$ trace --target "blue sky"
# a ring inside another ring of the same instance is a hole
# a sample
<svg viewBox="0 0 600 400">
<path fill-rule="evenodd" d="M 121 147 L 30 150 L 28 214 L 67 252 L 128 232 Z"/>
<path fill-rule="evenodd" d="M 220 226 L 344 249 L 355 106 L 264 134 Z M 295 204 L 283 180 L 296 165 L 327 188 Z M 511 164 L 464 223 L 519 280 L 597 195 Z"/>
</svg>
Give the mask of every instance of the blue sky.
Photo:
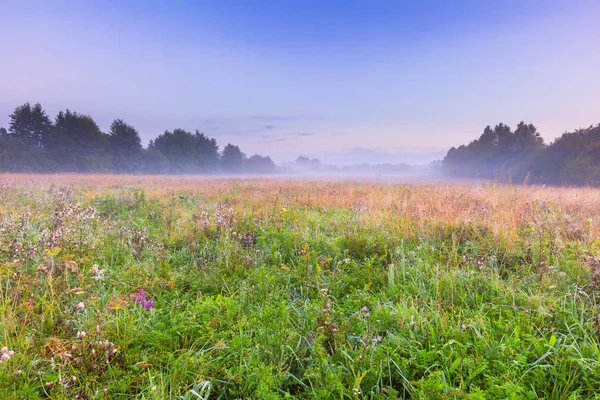
<svg viewBox="0 0 600 400">
<path fill-rule="evenodd" d="M 138 129 L 145 143 L 168 128 L 200 129 L 223 145 L 236 142 L 247 153 L 269 154 L 279 163 L 305 154 L 331 163 L 388 162 L 424 163 L 441 157 L 449 147 L 475 139 L 486 125 L 504 122 L 514 126 L 521 120 L 534 123 L 548 142 L 568 130 L 600 122 L 600 2 L 594 0 L 412 1 L 343 0 L 319 1 L 284 0 L 116 1 L 1 1 L 0 8 L 0 126 L 7 126 L 9 112 L 23 102 L 41 102 L 51 115 L 65 108 L 92 115 L 104 130 L 114 118 L 123 118 Z"/>
</svg>

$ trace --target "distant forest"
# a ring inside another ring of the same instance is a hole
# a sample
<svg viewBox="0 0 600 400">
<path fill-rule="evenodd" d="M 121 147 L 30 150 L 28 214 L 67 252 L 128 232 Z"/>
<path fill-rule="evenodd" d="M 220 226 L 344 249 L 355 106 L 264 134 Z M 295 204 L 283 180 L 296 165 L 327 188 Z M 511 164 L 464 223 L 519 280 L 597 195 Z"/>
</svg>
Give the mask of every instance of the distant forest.
<svg viewBox="0 0 600 400">
<path fill-rule="evenodd" d="M 236 174 L 240 173 L 259 174 L 274 173 L 277 169 L 270 157 L 256 154 L 248 157 L 234 144 L 227 144 L 221 151 L 215 139 L 208 137 L 199 131 L 191 132 L 181 129 L 168 130 L 151 140 L 145 149 L 142 145 L 139 133 L 133 126 L 120 119 L 113 120 L 108 132 L 103 132 L 91 116 L 67 110 L 59 112 L 54 119 L 50 118 L 40 104 L 27 103 L 17 107 L 10 116 L 8 129 L 0 127 L 0 172 L 82 172 L 144 174 Z M 466 145 L 451 148 L 439 165 L 444 176 L 491 179 L 516 183 L 524 182 L 555 185 L 600 186 L 600 124 L 565 133 L 550 144 L 545 144 L 535 125 L 520 122 L 514 131 L 503 122 L 493 127 L 487 126 L 479 138 Z M 321 170 L 320 161 L 299 156 L 295 164 L 298 169 Z M 403 171 L 410 170 L 409 166 L 402 164 Z M 363 166 L 359 170 L 364 173 L 368 168 Z"/>
<path fill-rule="evenodd" d="M 269 156 L 254 155 L 248 158 L 236 145 L 228 144 L 220 151 L 216 140 L 198 131 L 190 132 L 180 129 L 164 132 L 150 142 L 147 148 L 143 148 L 138 130 L 121 119 L 114 120 L 107 132 L 103 132 L 91 116 L 67 110 L 60 111 L 53 121 L 39 103 L 34 105 L 27 103 L 16 108 L 10 116 L 8 129 L 0 127 L 0 172 L 97 172 L 162 174 L 233 173 L 270 173 L 275 171 L 275 165 Z"/>
<path fill-rule="evenodd" d="M 476 177 L 511 181 L 515 183 L 527 182 L 540 184 L 586 186 L 600 186 L 600 124 L 565 133 L 550 144 L 546 145 L 534 125 L 520 122 L 514 131 L 507 125 L 501 123 L 492 128 L 488 125 L 481 136 L 467 145 L 463 145 L 457 148 L 451 148 L 443 160 L 441 167 L 445 175 L 461 177 Z"/>
</svg>

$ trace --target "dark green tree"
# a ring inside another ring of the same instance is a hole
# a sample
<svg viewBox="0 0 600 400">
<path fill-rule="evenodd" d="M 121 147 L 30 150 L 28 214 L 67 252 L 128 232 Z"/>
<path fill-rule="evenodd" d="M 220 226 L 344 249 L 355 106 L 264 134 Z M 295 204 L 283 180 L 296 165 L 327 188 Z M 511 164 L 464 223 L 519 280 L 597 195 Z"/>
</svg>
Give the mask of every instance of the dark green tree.
<svg viewBox="0 0 600 400">
<path fill-rule="evenodd" d="M 219 146 L 214 138 L 209 138 L 197 130 L 195 132 L 196 160 L 196 162 L 201 172 L 210 172 L 216 170 L 219 164 Z"/>
<path fill-rule="evenodd" d="M 34 146 L 40 149 L 44 149 L 46 144 L 47 138 L 51 131 L 52 127 L 52 122 L 39 102 L 32 106 L 29 102 L 17 107 L 9 117 L 10 119 L 8 132 L 9 134 L 22 140 L 25 144 Z"/>
<path fill-rule="evenodd" d="M 509 159 L 512 155 L 514 144 L 514 135 L 510 127 L 502 123 L 499 124 L 494 127 L 494 135 L 496 138 L 496 145 L 494 150 L 493 148 L 493 154 L 496 159 L 498 164 L 502 165 L 505 160 Z"/>
<path fill-rule="evenodd" d="M 59 112 L 54 121 L 50 119 L 40 104 L 25 103 L 15 109 L 11 115 L 9 129 L 0 128 L 0 171 L 25 172 L 40 172 L 53 171 L 64 172 L 171 173 L 210 173 L 222 169 L 228 172 L 241 172 L 245 169 L 263 173 L 274 170 L 274 164 L 270 158 L 255 155 L 244 165 L 246 157 L 237 146 L 230 144 L 221 154 L 216 140 L 197 130 L 193 133 L 180 129 L 165 132 L 150 142 L 149 148 L 143 149 L 138 131 L 134 127 L 119 119 L 112 122 L 108 133 L 103 133 L 91 116 L 67 110 Z"/>
<path fill-rule="evenodd" d="M 514 132 L 514 144 L 513 151 L 518 154 L 525 152 L 536 151 L 541 149 L 544 147 L 544 143 L 543 139 L 538 132 L 536 127 L 532 124 L 527 124 L 523 121 L 518 124 L 516 129 Z"/>
<path fill-rule="evenodd" d="M 169 162 L 167 158 L 159 151 L 152 148 L 142 149 L 141 154 L 141 172 L 147 174 L 164 174 L 169 172 Z"/>
<path fill-rule="evenodd" d="M 196 169 L 196 150 L 195 135 L 182 129 L 176 129 L 172 131 L 166 131 L 150 142 L 149 148 L 160 152 L 166 157 L 169 163 L 169 173 L 193 173 Z"/>
<path fill-rule="evenodd" d="M 108 135 L 108 140 L 112 157 L 112 162 L 115 172 L 123 172 L 130 173 L 141 170 L 141 155 L 142 148 L 141 139 L 137 130 L 132 126 L 126 123 L 121 119 L 117 119 L 112 122 Z"/>
<path fill-rule="evenodd" d="M 109 150 L 108 135 L 102 133 L 98 125 L 90 116 L 66 110 L 59 112 L 55 120 L 54 127 L 48 143 L 48 151 L 58 170 L 65 171 L 90 172 L 103 172 L 112 169 Z"/>
<path fill-rule="evenodd" d="M 167 159 L 169 163 L 169 171 L 172 173 L 203 173 L 213 171 L 217 168 L 219 161 L 218 146 L 216 140 L 209 138 L 197 130 L 193 133 L 180 129 L 176 129 L 173 131 L 166 131 L 150 142 L 149 148 L 161 152 Z"/>
<path fill-rule="evenodd" d="M 467 145 L 456 148 L 451 148 L 442 162 L 442 169 L 447 175 L 491 178 L 496 177 L 523 180 L 530 172 L 535 154 L 544 147 L 544 143 L 535 126 L 520 121 L 514 133 L 508 125 L 501 123 L 492 128 L 487 126 L 481 136 Z"/>
<path fill-rule="evenodd" d="M 238 173 L 242 172 L 244 163 L 246 157 L 244 153 L 239 149 L 239 147 L 231 144 L 227 144 L 224 149 L 220 159 L 221 165 L 222 170 L 226 172 L 233 173 Z"/>
<path fill-rule="evenodd" d="M 600 186 L 600 123 L 598 125 L 580 129 L 569 133 L 565 133 L 537 154 L 533 162 L 533 175 L 538 183 L 572 185 L 587 185 Z"/>
<path fill-rule="evenodd" d="M 46 170 L 46 166 L 47 160 L 43 151 L 30 144 L 25 143 L 19 138 L 12 135 L 5 134 L 6 130 L 0 133 L 0 172 L 42 172 Z"/>
</svg>

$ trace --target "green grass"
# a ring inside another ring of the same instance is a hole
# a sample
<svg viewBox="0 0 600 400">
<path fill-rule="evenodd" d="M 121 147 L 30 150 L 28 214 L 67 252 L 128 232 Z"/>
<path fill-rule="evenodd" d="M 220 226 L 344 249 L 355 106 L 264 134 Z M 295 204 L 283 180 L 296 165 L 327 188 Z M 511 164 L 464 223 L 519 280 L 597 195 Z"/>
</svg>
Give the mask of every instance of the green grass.
<svg viewBox="0 0 600 400">
<path fill-rule="evenodd" d="M 537 226 L 523 226 L 515 243 L 506 243 L 488 229 L 476 226 L 453 226 L 440 221 L 428 221 L 427 229 L 405 229 L 412 222 L 390 214 L 384 224 L 369 218 L 370 210 L 302 205 L 293 201 L 258 203 L 243 197 L 231 206 L 236 186 L 224 188 L 219 196 L 185 193 L 159 197 L 149 195 L 144 188 L 119 186 L 94 192 L 80 187 L 37 187 L 25 184 L 3 186 L 0 210 L 0 346 L 15 352 L 0 363 L 0 398 L 167 399 L 305 398 L 516 399 L 571 399 L 600 398 L 599 291 L 595 286 L 587 257 L 599 255 L 598 245 Z M 140 288 L 155 302 L 148 310 L 134 300 Z M 543 210 L 547 218 L 556 218 L 554 209 Z"/>
</svg>

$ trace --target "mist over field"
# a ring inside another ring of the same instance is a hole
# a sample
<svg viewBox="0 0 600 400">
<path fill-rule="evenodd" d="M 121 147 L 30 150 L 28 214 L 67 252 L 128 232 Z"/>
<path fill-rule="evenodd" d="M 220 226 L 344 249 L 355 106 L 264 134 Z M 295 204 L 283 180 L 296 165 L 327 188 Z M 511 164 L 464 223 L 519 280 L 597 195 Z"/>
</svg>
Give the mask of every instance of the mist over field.
<svg viewBox="0 0 600 400">
<path fill-rule="evenodd" d="M 183 174 L 280 173 L 302 157 L 352 173 L 363 174 L 359 166 L 434 166 L 445 176 L 558 185 L 599 185 L 598 102 L 600 58 L 595 50 L 600 6 L 593 1 L 529 1 L 477 2 L 466 0 L 450 3 L 434 0 L 417 3 L 336 1 L 293 4 L 257 1 L 228 3 L 183 1 L 178 5 L 110 1 L 106 7 L 63 0 L 51 5 L 38 0 L 6 1 L 0 5 L 1 14 L 10 16 L 0 27 L 0 51 L 10 62 L 0 62 L 0 172 L 74 172 L 156 174 Z"/>
</svg>

